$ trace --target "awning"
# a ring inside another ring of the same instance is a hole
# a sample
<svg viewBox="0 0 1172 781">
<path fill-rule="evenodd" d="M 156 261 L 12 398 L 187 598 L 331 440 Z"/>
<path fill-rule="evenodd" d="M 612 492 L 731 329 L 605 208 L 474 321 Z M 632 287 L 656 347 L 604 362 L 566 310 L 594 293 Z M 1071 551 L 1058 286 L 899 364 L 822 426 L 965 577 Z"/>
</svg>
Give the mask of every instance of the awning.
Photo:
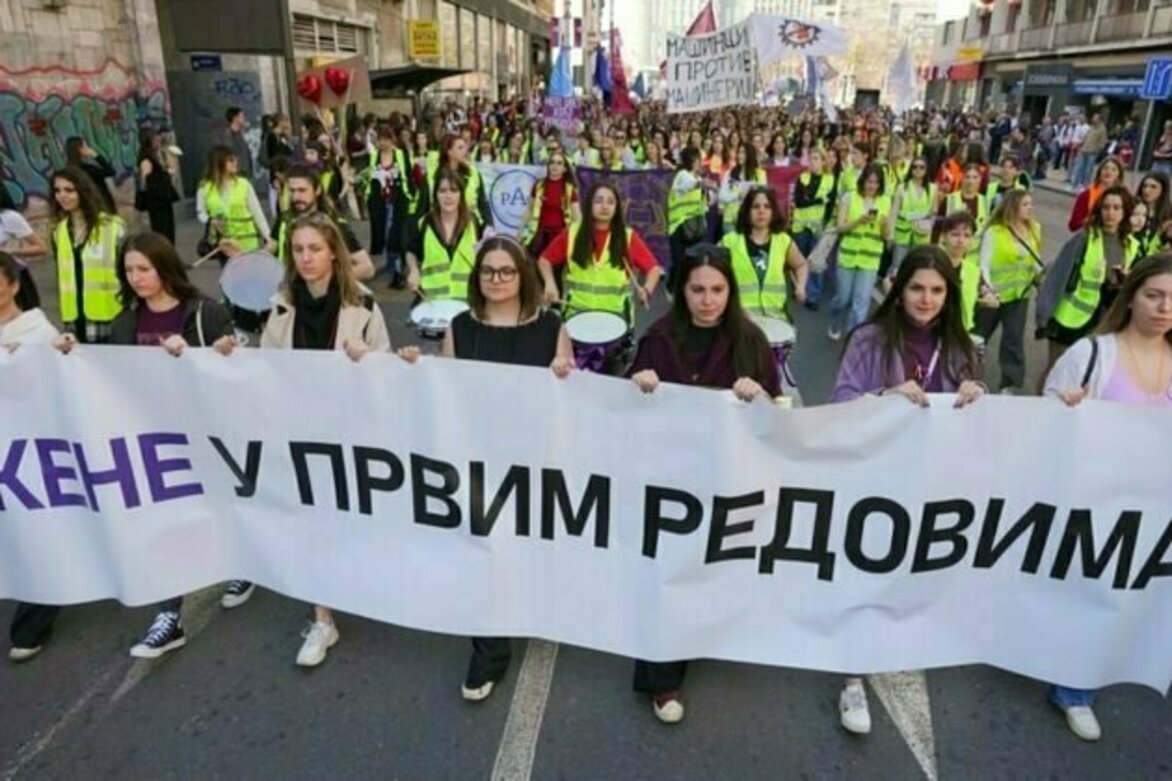
<svg viewBox="0 0 1172 781">
<path fill-rule="evenodd" d="M 1086 95 L 1098 95 L 1139 98 L 1142 92 L 1143 84 L 1143 79 L 1081 79 L 1073 82 L 1073 90 L 1075 94 Z"/>
<path fill-rule="evenodd" d="M 453 68 L 416 64 L 411 64 L 392 68 L 370 71 L 370 80 L 373 96 L 379 98 L 402 97 L 410 93 L 418 93 L 423 89 L 437 81 L 454 76 L 458 76 L 471 72 L 467 69 Z"/>
</svg>

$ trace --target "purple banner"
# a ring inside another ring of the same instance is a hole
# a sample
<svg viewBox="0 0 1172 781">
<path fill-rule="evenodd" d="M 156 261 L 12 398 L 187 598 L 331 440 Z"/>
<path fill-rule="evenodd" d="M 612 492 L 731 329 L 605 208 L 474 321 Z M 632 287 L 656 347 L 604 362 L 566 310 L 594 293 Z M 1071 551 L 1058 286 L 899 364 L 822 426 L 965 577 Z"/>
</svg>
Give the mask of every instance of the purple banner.
<svg viewBox="0 0 1172 781">
<path fill-rule="evenodd" d="M 570 97 L 566 98 L 550 96 L 544 98 L 543 112 L 546 125 L 565 130 L 569 130 L 576 127 L 580 119 L 580 107 L 577 98 Z"/>
<path fill-rule="evenodd" d="M 668 195 L 675 172 L 670 170 L 608 171 L 593 168 L 579 167 L 576 172 L 582 194 L 582 209 L 590 208 L 586 198 L 594 184 L 601 181 L 615 186 L 623 205 L 625 224 L 635 229 L 665 269 L 671 267 L 670 243 L 667 231 L 667 205 Z"/>
</svg>

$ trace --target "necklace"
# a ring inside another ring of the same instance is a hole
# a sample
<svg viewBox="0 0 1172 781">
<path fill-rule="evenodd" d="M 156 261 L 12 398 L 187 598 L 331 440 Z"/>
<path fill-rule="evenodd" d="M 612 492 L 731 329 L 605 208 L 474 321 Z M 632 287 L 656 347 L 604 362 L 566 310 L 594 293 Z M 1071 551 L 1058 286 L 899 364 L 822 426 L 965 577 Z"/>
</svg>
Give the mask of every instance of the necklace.
<svg viewBox="0 0 1172 781">
<path fill-rule="evenodd" d="M 1161 343 L 1160 348 L 1160 358 L 1155 377 L 1154 382 L 1149 383 L 1146 373 L 1135 351 L 1130 339 L 1125 336 L 1120 336 L 1127 347 L 1130 356 L 1135 366 L 1141 388 L 1150 401 L 1158 399 L 1164 391 L 1162 385 L 1164 377 L 1167 348 L 1165 344 Z"/>
</svg>

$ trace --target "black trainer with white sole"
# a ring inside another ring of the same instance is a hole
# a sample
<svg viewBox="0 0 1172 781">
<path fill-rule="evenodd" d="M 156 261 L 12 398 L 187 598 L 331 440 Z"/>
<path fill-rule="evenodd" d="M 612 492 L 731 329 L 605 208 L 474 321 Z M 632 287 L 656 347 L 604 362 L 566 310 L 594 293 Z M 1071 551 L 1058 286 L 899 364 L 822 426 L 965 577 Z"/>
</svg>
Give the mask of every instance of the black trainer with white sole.
<svg viewBox="0 0 1172 781">
<path fill-rule="evenodd" d="M 186 638 L 179 612 L 163 612 L 158 615 L 142 641 L 131 649 L 129 654 L 133 657 L 151 659 L 158 658 L 171 651 L 183 647 L 186 643 Z"/>
</svg>

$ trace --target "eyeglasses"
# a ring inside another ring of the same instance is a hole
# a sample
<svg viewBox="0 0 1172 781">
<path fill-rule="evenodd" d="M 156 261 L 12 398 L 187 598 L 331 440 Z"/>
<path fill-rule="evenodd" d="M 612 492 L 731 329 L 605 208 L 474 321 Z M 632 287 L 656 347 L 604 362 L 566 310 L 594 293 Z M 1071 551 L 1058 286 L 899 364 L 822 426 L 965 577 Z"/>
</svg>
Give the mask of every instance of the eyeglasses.
<svg viewBox="0 0 1172 781">
<path fill-rule="evenodd" d="M 914 164 L 912 167 L 913 170 L 926 170 L 926 165 L 924 164 Z"/>
<path fill-rule="evenodd" d="M 481 266 L 479 270 L 479 276 L 482 280 L 491 281 L 498 280 L 502 282 L 510 282 L 516 279 L 518 271 L 514 266 L 495 268 L 487 266 Z"/>
</svg>

